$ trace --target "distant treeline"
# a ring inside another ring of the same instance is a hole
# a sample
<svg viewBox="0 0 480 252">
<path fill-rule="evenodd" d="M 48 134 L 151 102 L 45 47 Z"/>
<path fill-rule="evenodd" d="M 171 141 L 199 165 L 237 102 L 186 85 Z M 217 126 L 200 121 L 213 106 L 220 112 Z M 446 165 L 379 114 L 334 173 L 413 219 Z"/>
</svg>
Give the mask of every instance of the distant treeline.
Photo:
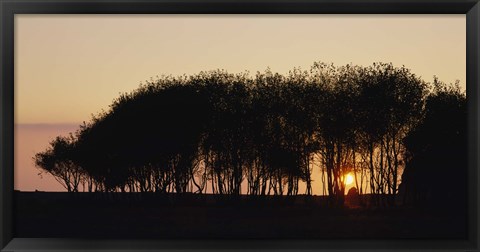
<svg viewBox="0 0 480 252">
<path fill-rule="evenodd" d="M 164 76 L 148 81 L 130 93 L 122 94 L 112 102 L 108 110 L 95 115 L 67 137 L 60 136 L 53 140 L 48 148 L 34 157 L 36 166 L 49 173 L 70 192 L 78 191 L 183 193 L 188 192 L 239 195 L 243 191 L 250 195 L 283 195 L 312 194 L 312 180 L 322 180 L 324 193 L 329 195 L 332 204 L 343 204 L 345 192 L 345 174 L 352 173 L 355 177 L 355 186 L 360 194 L 368 192 L 377 195 L 389 195 L 388 203 L 393 204 L 398 191 L 401 176 L 407 164 L 410 182 L 404 184 L 415 197 L 428 195 L 431 182 L 425 171 L 435 174 L 438 167 L 442 165 L 429 150 L 447 136 L 453 148 L 466 148 L 465 134 L 466 120 L 466 95 L 456 86 L 447 86 L 436 79 L 429 85 L 405 67 L 395 67 L 391 64 L 376 63 L 368 67 L 349 65 L 339 67 L 316 62 L 309 71 L 293 70 L 285 76 L 267 70 L 252 77 L 249 73 L 233 74 L 220 70 L 179 77 Z M 456 152 L 441 152 L 456 164 L 451 171 L 466 169 L 466 156 Z M 312 169 L 320 169 L 322 177 L 312 178 Z M 305 191 L 299 191 L 299 182 L 306 183 Z M 445 130 L 438 132 L 443 126 L 434 121 L 448 124 Z"/>
</svg>

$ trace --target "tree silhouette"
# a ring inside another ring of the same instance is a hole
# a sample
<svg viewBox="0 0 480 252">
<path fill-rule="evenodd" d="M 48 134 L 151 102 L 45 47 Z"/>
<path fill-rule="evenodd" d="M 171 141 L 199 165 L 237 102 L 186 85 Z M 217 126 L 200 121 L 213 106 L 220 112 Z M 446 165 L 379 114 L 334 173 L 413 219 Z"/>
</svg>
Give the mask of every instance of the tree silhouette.
<svg viewBox="0 0 480 252">
<path fill-rule="evenodd" d="M 397 187 L 399 170 L 402 165 L 403 148 L 402 140 L 419 119 L 422 111 L 426 89 L 426 84 L 405 68 L 396 68 L 389 64 L 380 64 L 364 69 L 360 76 L 360 92 L 358 108 L 356 114 L 361 122 L 358 135 L 362 141 L 364 159 L 367 160 L 370 177 L 370 191 L 375 194 L 391 194 L 390 205 L 394 203 Z M 377 204 L 380 198 L 376 196 Z"/>
<path fill-rule="evenodd" d="M 466 95 L 456 86 L 448 86 L 435 78 L 433 92 L 427 97 L 424 118 L 422 123 L 409 133 L 405 140 L 408 155 L 406 168 L 402 178 L 402 187 L 405 196 L 404 200 L 408 203 L 420 204 L 431 203 L 442 203 L 446 200 L 462 204 L 466 204 L 467 188 L 467 139 L 466 135 L 467 123 Z"/>
<path fill-rule="evenodd" d="M 59 136 L 50 142 L 50 146 L 43 152 L 37 153 L 34 158 L 35 165 L 42 170 L 47 172 L 53 176 L 68 192 L 77 192 L 82 179 L 83 171 L 73 160 L 75 148 L 75 140 L 73 135 L 66 137 Z"/>
<path fill-rule="evenodd" d="M 223 195 L 239 195 L 243 192 L 252 195 L 283 195 L 312 194 L 313 181 L 321 179 L 331 206 L 343 206 L 345 197 L 345 174 L 353 173 L 358 194 L 372 193 L 375 206 L 395 204 L 401 174 L 406 164 L 403 186 L 417 198 L 425 197 L 432 190 L 425 177 L 432 172 L 440 180 L 447 180 L 448 173 L 457 182 L 464 178 L 461 172 L 451 172 L 450 167 L 466 167 L 466 159 L 459 150 L 466 150 L 463 128 L 465 95 L 435 80 L 433 93 L 427 96 L 427 84 L 404 67 L 395 67 L 391 64 L 377 63 L 366 67 L 350 65 L 337 67 L 316 61 L 309 71 L 294 69 L 286 75 L 275 73 L 268 69 L 252 77 L 248 73 L 232 74 L 222 70 L 211 71 L 189 76 L 163 76 L 148 81 L 129 93 L 122 94 L 112 102 L 109 109 L 98 114 L 68 137 L 59 137 L 52 141 L 49 148 L 35 156 L 36 166 L 53 175 L 68 191 L 76 192 L 81 185 L 89 191 L 117 192 L 196 193 L 210 192 Z M 454 161 L 439 159 L 434 160 L 433 156 L 448 153 Z M 463 185 L 451 184 L 459 190 L 444 191 L 453 195 L 459 195 Z M 322 178 L 312 178 L 313 169 L 320 169 Z M 299 183 L 305 183 L 305 192 L 299 192 Z M 452 142 L 455 148 L 446 146 Z M 460 121 L 453 124 L 446 121 Z"/>
</svg>

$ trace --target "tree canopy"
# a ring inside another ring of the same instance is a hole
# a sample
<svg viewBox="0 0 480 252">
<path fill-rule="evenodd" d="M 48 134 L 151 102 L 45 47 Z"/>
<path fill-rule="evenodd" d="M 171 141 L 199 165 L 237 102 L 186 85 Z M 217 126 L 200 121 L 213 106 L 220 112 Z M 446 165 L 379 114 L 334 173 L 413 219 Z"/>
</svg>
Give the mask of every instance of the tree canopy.
<svg viewBox="0 0 480 252">
<path fill-rule="evenodd" d="M 437 162 L 432 166 L 433 156 L 422 160 L 421 155 L 436 155 L 442 152 L 457 153 L 452 149 L 443 149 L 442 141 L 456 141 L 460 125 L 454 124 L 443 125 L 445 120 L 465 118 L 464 96 L 458 90 L 444 89 L 436 82 L 434 92 L 429 91 L 430 86 L 406 68 L 384 63 L 376 63 L 368 67 L 348 65 L 339 67 L 317 62 L 307 72 L 297 68 L 284 75 L 272 72 L 268 69 L 253 76 L 247 73 L 233 74 L 223 70 L 210 71 L 188 76 L 163 76 L 145 83 L 135 90 L 121 95 L 113 101 L 108 110 L 96 115 L 68 137 L 57 137 L 44 152 L 40 152 L 34 157 L 36 166 L 51 174 L 70 191 L 78 191 L 80 186 L 89 191 L 156 192 L 160 193 L 211 192 L 217 194 L 283 195 L 312 194 L 312 181 L 321 179 L 312 177 L 312 169 L 320 169 L 325 193 L 329 194 L 331 205 L 343 204 L 345 189 L 344 176 L 350 172 L 354 173 L 358 192 L 392 196 L 387 203 L 394 204 L 402 171 L 408 163 L 421 174 L 421 167 L 438 167 Z M 439 149 L 429 154 L 426 146 L 432 145 Z M 299 191 L 299 182 L 306 185 L 306 191 Z M 443 137 L 435 139 L 438 133 Z"/>
</svg>

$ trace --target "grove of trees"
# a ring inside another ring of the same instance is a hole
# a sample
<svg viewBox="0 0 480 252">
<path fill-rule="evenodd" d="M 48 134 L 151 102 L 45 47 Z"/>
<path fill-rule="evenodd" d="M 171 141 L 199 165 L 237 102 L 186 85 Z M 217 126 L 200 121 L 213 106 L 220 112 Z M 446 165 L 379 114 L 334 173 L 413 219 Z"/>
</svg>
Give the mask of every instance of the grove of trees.
<svg viewBox="0 0 480 252">
<path fill-rule="evenodd" d="M 34 157 L 36 166 L 52 175 L 69 191 L 107 192 L 208 193 L 234 195 L 245 193 L 251 195 L 311 195 L 315 181 L 322 181 L 321 186 L 332 205 L 343 205 L 345 191 L 344 175 L 354 173 L 356 187 L 360 194 L 382 195 L 374 198 L 374 204 L 394 204 L 405 165 L 412 163 L 411 174 L 422 173 L 425 166 L 434 172 L 437 164 L 430 166 L 427 159 L 421 159 L 422 146 L 437 143 L 424 138 L 430 129 L 436 127 L 436 112 L 448 107 L 460 118 L 466 117 L 465 94 L 437 81 L 431 86 L 406 68 L 384 63 L 375 63 L 368 67 L 348 65 L 339 67 L 317 62 L 307 72 L 296 68 L 283 76 L 268 69 L 253 76 L 247 73 L 233 74 L 220 70 L 179 77 L 163 76 L 145 83 L 132 92 L 123 94 L 114 100 L 109 109 L 94 116 L 67 137 L 60 136 L 53 140 L 48 148 Z M 466 163 L 451 163 L 448 169 L 466 169 Z M 321 169 L 321 178 L 312 177 L 312 169 Z M 305 184 L 305 190 L 300 191 L 299 183 Z M 437 155 L 433 150 L 422 155 Z"/>
<path fill-rule="evenodd" d="M 452 208 L 467 203 L 468 192 L 467 179 L 468 154 L 467 141 L 467 103 L 466 96 L 460 90 L 458 86 L 448 86 L 435 79 L 433 85 L 433 91 L 426 99 L 422 124 L 409 132 L 404 141 L 407 151 L 405 171 L 402 176 L 402 189 L 404 203 L 423 204 L 438 204 L 445 205 L 446 200 Z M 463 208 L 467 209 L 466 204 Z"/>
</svg>

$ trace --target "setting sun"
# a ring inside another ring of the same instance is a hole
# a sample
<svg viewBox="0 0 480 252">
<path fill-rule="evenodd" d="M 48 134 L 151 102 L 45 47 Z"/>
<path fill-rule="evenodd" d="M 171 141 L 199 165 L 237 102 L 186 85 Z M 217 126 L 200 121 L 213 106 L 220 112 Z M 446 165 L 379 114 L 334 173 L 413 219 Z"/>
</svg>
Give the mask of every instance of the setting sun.
<svg viewBox="0 0 480 252">
<path fill-rule="evenodd" d="M 354 177 L 353 179 L 352 173 L 351 175 L 350 173 L 346 175 L 345 178 L 345 184 L 348 185 L 352 184 L 354 181 Z"/>
<path fill-rule="evenodd" d="M 41 237 L 68 237 L 86 239 L 188 239 L 294 239 L 342 241 L 346 239 L 376 240 L 466 239 L 470 234 L 466 213 L 468 209 L 468 150 L 475 146 L 467 141 L 469 133 L 467 116 L 476 92 L 471 72 L 467 75 L 467 65 L 478 63 L 478 53 L 467 43 L 479 35 L 465 28 L 480 26 L 478 0 L 469 1 L 469 15 L 457 13 L 468 9 L 465 3 L 450 4 L 456 14 L 400 14 L 405 6 L 401 2 L 375 4 L 389 9 L 391 14 L 369 14 L 373 9 L 363 8 L 360 15 L 286 14 L 262 15 L 250 8 L 251 15 L 209 14 L 229 9 L 225 0 L 203 5 L 200 11 L 176 2 L 174 13 L 149 15 L 61 14 L 46 0 L 36 0 L 34 4 L 9 1 L 7 14 L 30 4 L 28 11 L 0 17 L 8 31 L 7 46 L 0 46 L 0 52 L 7 51 L 9 61 L 1 66 L 13 80 L 0 83 L 15 96 L 15 103 L 1 100 L 2 108 L 6 107 L 9 130 L 0 130 L 0 138 L 6 137 L 8 148 L 0 150 L 0 156 L 7 156 L 9 175 L 8 198 L 15 211 L 1 214 L 0 222 L 10 219 L 16 238 Z M 159 9 L 160 1 L 145 1 L 142 8 Z M 312 13 L 321 11 L 317 3 L 301 3 Z M 268 3 L 274 11 L 295 1 Z M 40 11 L 54 14 L 31 14 L 42 3 Z M 100 5 L 116 7 L 116 0 Z M 93 1 L 83 1 L 94 10 Z"/>
</svg>

